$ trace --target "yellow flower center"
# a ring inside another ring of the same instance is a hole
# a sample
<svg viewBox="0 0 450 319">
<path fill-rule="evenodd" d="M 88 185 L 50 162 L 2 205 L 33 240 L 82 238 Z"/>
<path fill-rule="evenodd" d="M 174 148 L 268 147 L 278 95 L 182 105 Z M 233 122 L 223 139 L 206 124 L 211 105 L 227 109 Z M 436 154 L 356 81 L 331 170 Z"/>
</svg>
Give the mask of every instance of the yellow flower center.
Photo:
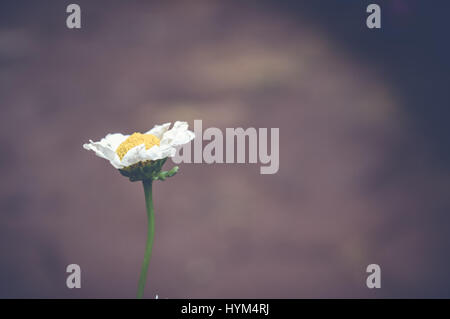
<svg viewBox="0 0 450 319">
<path fill-rule="evenodd" d="M 151 134 L 132 133 L 126 140 L 121 143 L 116 150 L 116 152 L 121 160 L 122 160 L 129 150 L 139 145 L 144 144 L 146 149 L 150 149 L 152 147 L 156 145 L 160 146 L 160 140 L 155 136 Z"/>
</svg>

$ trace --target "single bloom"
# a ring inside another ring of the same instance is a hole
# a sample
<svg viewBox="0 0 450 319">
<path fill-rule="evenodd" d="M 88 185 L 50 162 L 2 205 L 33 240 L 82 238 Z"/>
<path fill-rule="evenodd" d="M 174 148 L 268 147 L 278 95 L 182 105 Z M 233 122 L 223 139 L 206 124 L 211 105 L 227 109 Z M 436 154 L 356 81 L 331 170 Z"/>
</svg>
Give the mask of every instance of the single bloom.
<svg viewBox="0 0 450 319">
<path fill-rule="evenodd" d="M 152 251 L 154 232 L 154 214 L 152 190 L 153 181 L 159 180 L 163 181 L 170 177 L 174 176 L 178 171 L 177 165 L 168 171 L 162 171 L 162 167 L 166 161 L 168 157 L 173 157 L 176 153 L 176 147 L 189 143 L 195 137 L 194 133 L 188 130 L 188 123 L 177 121 L 171 129 L 169 129 L 171 123 L 167 123 L 155 126 L 150 130 L 145 133 L 134 133 L 130 135 L 124 135 L 119 133 L 109 134 L 98 142 L 92 142 L 82 145 L 85 149 L 94 151 L 96 155 L 107 160 L 123 175 L 128 177 L 131 182 L 142 181 L 144 190 L 148 220 L 148 226 L 147 239 L 144 260 L 139 281 L 137 298 L 142 298 L 144 293 L 148 269 Z"/>
<path fill-rule="evenodd" d="M 91 141 L 83 146 L 85 149 L 94 151 L 96 155 L 109 161 L 114 168 L 121 170 L 133 166 L 139 163 L 144 163 L 150 161 L 156 161 L 172 157 L 176 154 L 176 147 L 190 142 L 196 136 L 193 132 L 189 130 L 187 122 L 176 121 L 171 129 L 169 129 L 171 123 L 165 123 L 161 125 L 156 125 L 150 130 L 145 133 L 134 133 L 130 135 L 124 135 L 120 133 L 109 134 L 97 142 Z"/>
</svg>

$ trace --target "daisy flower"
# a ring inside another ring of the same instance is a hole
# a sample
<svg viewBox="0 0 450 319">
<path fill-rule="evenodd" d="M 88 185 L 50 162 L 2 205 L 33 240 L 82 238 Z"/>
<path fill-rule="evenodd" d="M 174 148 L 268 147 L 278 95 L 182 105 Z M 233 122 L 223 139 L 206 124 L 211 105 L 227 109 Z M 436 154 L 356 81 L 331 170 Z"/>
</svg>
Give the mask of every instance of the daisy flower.
<svg viewBox="0 0 450 319">
<path fill-rule="evenodd" d="M 129 172 L 136 166 L 145 166 L 153 161 L 153 162 L 166 159 L 175 155 L 177 147 L 190 142 L 195 136 L 193 132 L 188 130 L 188 124 L 185 122 L 176 121 L 172 129 L 169 129 L 171 123 L 167 123 L 160 125 L 156 125 L 150 130 L 145 133 L 134 133 L 131 135 L 124 135 L 120 133 L 109 134 L 97 142 L 91 141 L 83 146 L 85 149 L 94 151 L 96 155 L 109 161 L 112 166 L 120 171 Z"/>
<path fill-rule="evenodd" d="M 152 193 L 152 185 L 154 180 L 163 180 L 176 174 L 178 170 L 177 166 L 168 171 L 162 171 L 162 167 L 168 158 L 175 155 L 177 147 L 190 142 L 195 136 L 193 132 L 188 130 L 188 123 L 177 121 L 171 129 L 169 129 L 171 123 L 167 123 L 160 125 L 156 125 L 150 130 L 145 133 L 134 133 L 130 135 L 124 135 L 120 133 L 107 134 L 104 138 L 97 142 L 89 141 L 91 142 L 83 145 L 86 150 L 94 151 L 96 155 L 109 161 L 114 168 L 118 169 L 121 174 L 127 177 L 132 181 L 142 181 L 145 195 L 148 220 L 148 231 L 146 247 L 138 288 L 138 297 L 142 299 L 152 250 L 154 234 L 154 213 Z"/>
</svg>

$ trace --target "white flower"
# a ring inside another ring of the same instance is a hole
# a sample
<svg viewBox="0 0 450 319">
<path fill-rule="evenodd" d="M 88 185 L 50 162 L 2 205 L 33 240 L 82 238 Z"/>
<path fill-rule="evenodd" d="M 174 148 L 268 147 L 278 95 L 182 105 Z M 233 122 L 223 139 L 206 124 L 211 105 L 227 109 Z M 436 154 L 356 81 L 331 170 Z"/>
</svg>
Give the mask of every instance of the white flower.
<svg viewBox="0 0 450 319">
<path fill-rule="evenodd" d="M 169 129 L 171 123 L 167 123 L 160 125 L 156 125 L 150 130 L 144 134 L 138 133 L 134 133 L 131 135 L 124 135 L 120 133 L 109 134 L 98 142 L 93 142 L 91 139 L 89 143 L 83 145 L 84 149 L 94 151 L 96 155 L 107 160 L 117 169 L 122 169 L 137 163 L 151 160 L 153 161 L 174 156 L 176 152 L 176 147 L 190 142 L 196 136 L 193 132 L 188 130 L 188 124 L 185 122 L 176 121 L 172 129 Z"/>
</svg>

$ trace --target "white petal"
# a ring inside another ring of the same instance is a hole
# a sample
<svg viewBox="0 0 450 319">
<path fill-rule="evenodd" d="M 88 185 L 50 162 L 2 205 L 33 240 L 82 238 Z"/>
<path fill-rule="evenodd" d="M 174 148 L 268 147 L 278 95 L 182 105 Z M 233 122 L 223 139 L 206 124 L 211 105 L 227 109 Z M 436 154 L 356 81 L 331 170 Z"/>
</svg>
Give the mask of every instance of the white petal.
<svg viewBox="0 0 450 319">
<path fill-rule="evenodd" d="M 121 164 L 125 167 L 135 164 L 141 161 L 143 161 L 143 156 L 145 149 L 145 144 L 140 144 L 130 149 L 125 155 L 122 159 Z"/>
<path fill-rule="evenodd" d="M 122 166 L 125 167 L 141 162 L 149 160 L 157 160 L 168 157 L 172 157 L 176 154 L 176 149 L 168 145 L 160 147 L 156 145 L 147 150 L 144 144 L 141 144 L 129 150 L 122 160 L 121 163 Z"/>
<path fill-rule="evenodd" d="M 188 130 L 188 126 L 187 122 L 176 121 L 172 129 L 166 132 L 163 136 L 161 140 L 160 145 L 169 145 L 174 147 L 182 145 L 188 143 L 195 138 L 195 134 L 191 131 Z"/>
<path fill-rule="evenodd" d="M 109 146 L 112 150 L 116 151 L 119 145 L 126 140 L 129 136 L 130 135 L 124 135 L 120 133 L 113 133 L 115 134 L 111 134 L 105 135 L 107 136 L 100 141 L 101 142 L 102 142 Z"/>
<path fill-rule="evenodd" d="M 161 139 L 166 131 L 167 131 L 171 124 L 170 121 L 169 123 L 165 123 L 161 125 L 156 125 L 150 130 L 145 133 L 146 134 L 151 134 L 155 136 L 159 139 L 161 140 Z"/>
<path fill-rule="evenodd" d="M 176 154 L 176 149 L 173 147 L 169 145 L 158 146 L 156 145 L 147 150 L 145 150 L 145 154 L 143 155 L 146 161 L 147 160 L 157 160 L 162 159 L 168 157 L 172 157 Z"/>
<path fill-rule="evenodd" d="M 188 128 L 188 123 L 184 121 L 176 121 L 174 124 L 173 128 L 171 129 L 180 129 L 187 130 Z"/>
<path fill-rule="evenodd" d="M 90 139 L 90 143 L 82 145 L 87 150 L 91 150 L 95 152 L 97 156 L 109 160 L 109 159 L 114 157 L 113 155 L 114 151 L 112 150 L 107 146 L 100 142 L 94 142 Z"/>
<path fill-rule="evenodd" d="M 86 150 L 90 150 L 94 151 L 96 155 L 107 160 L 116 168 L 123 168 L 123 167 L 120 163 L 120 159 L 113 148 L 112 149 L 112 144 L 108 142 L 106 138 L 103 138 L 102 140 L 98 142 L 94 142 L 90 139 L 90 143 L 82 145 Z"/>
</svg>

